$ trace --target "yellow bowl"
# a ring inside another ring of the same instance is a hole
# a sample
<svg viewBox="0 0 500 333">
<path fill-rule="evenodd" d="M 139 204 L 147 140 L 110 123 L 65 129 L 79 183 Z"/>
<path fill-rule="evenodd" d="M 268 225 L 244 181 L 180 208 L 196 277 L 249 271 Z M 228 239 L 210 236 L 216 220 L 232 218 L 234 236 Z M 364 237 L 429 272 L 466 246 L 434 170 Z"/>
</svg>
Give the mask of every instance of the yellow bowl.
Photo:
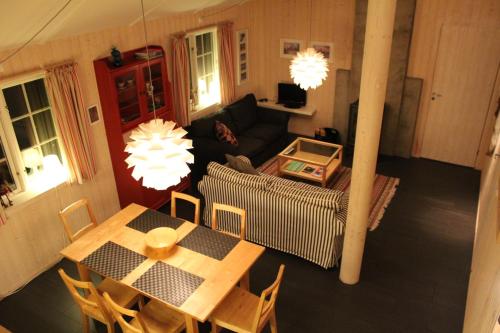
<svg viewBox="0 0 500 333">
<path fill-rule="evenodd" d="M 174 247 L 177 241 L 177 234 L 175 230 L 171 228 L 165 227 L 161 227 L 149 231 L 146 235 L 145 239 L 146 249 L 147 255 L 152 258 L 161 259 L 167 256 L 169 251 Z"/>
</svg>

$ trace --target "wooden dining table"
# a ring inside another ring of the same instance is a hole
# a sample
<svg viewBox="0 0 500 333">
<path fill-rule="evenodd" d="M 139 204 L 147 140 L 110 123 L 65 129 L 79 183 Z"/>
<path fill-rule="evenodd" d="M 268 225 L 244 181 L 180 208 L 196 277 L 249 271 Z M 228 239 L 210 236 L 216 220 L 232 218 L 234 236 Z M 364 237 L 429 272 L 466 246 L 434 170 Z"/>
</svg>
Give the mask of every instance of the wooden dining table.
<svg viewBox="0 0 500 333">
<path fill-rule="evenodd" d="M 136 204 L 131 204 L 126 207 L 72 243 L 61 251 L 62 255 L 76 263 L 82 280 L 90 281 L 90 271 L 94 271 L 102 275 L 132 288 L 149 298 L 158 300 L 171 308 L 184 314 L 187 332 L 198 333 L 198 321 L 203 322 L 207 320 L 212 312 L 224 299 L 263 253 L 265 248 L 259 245 L 235 238 L 184 220 L 177 219 Z M 144 240 L 148 229 L 159 226 L 169 226 L 171 222 L 176 228 L 178 242 L 165 259 L 159 260 L 147 256 L 148 252 Z"/>
</svg>

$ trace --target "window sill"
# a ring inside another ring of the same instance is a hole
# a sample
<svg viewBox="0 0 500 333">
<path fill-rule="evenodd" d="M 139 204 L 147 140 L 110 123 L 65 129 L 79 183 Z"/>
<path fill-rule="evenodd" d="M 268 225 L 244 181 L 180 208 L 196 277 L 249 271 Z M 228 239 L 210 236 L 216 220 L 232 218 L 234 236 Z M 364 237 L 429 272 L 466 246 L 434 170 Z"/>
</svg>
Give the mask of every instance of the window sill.
<svg viewBox="0 0 500 333">
<path fill-rule="evenodd" d="M 221 106 L 221 104 L 220 103 L 217 103 L 210 105 L 203 108 L 193 110 L 190 115 L 191 121 L 196 120 L 203 117 L 218 111 Z"/>
<path fill-rule="evenodd" d="M 19 211 L 25 208 L 26 206 L 44 198 L 55 191 L 57 191 L 61 188 L 68 186 L 69 182 L 64 181 L 57 184 L 53 184 L 45 188 L 41 188 L 37 190 L 28 190 L 14 195 L 10 198 L 13 202 L 13 206 L 11 206 L 4 208 L 7 214 L 15 214 Z"/>
</svg>

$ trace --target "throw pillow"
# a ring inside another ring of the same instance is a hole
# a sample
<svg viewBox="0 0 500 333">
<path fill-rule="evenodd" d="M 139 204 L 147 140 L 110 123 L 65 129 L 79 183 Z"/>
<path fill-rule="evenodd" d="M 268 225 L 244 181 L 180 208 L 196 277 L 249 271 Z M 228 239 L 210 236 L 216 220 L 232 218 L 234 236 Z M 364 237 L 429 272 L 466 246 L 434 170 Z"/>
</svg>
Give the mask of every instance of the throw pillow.
<svg viewBox="0 0 500 333">
<path fill-rule="evenodd" d="M 238 146 L 238 142 L 236 138 L 230 129 L 223 123 L 217 120 L 216 122 L 215 120 L 215 133 L 217 138 L 220 142 L 224 142 L 229 143 L 235 146 Z"/>
<path fill-rule="evenodd" d="M 226 159 L 230 168 L 231 168 L 242 173 L 257 175 L 259 175 L 259 174 L 255 168 L 250 164 L 246 163 L 242 160 L 236 157 L 229 154 L 225 154 Z"/>
</svg>

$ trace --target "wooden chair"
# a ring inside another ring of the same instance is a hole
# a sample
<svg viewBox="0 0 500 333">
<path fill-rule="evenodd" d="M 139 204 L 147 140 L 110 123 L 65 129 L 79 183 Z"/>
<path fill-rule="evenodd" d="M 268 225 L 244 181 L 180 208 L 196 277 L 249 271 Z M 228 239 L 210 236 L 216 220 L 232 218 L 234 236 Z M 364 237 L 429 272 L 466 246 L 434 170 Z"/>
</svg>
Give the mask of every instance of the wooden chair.
<svg viewBox="0 0 500 333">
<path fill-rule="evenodd" d="M 176 217 L 177 217 L 176 210 L 176 199 L 181 199 L 192 203 L 195 207 L 194 223 L 199 226 L 200 212 L 200 199 L 194 197 L 180 192 L 172 191 L 171 194 L 171 216 Z"/>
<path fill-rule="evenodd" d="M 185 328 L 185 323 L 183 315 L 175 311 L 155 300 L 151 300 L 147 305 L 141 307 L 140 311 L 131 310 L 123 307 L 116 303 L 108 293 L 104 293 L 104 298 L 114 318 L 118 323 L 124 333 L 175 333 L 183 331 Z M 133 319 L 127 322 L 124 317 L 124 315 Z"/>
<path fill-rule="evenodd" d="M 212 212 L 212 224 L 211 226 L 213 230 L 217 230 L 217 211 L 224 211 L 236 214 L 240 216 L 240 231 L 239 235 L 238 235 L 223 231 L 222 232 L 229 234 L 233 236 L 238 237 L 242 240 L 245 240 L 246 226 L 246 211 L 243 209 L 228 205 L 217 203 L 213 203 Z"/>
<path fill-rule="evenodd" d="M 59 269 L 58 271 L 62 279 L 76 303 L 80 308 L 84 330 L 87 333 L 89 332 L 89 317 L 99 321 L 106 325 L 108 333 L 114 332 L 114 324 L 115 320 L 108 310 L 100 293 L 105 292 L 113 296 L 117 303 L 122 306 L 129 307 L 141 300 L 140 294 L 130 288 L 126 288 L 111 280 L 107 279 L 100 283 L 96 288 L 92 282 L 78 281 L 68 276 L 63 269 Z M 84 297 L 79 291 L 79 289 L 84 291 Z"/>
<path fill-rule="evenodd" d="M 62 210 L 59 213 L 60 218 L 63 223 L 65 231 L 70 241 L 73 242 L 90 230 L 97 226 L 97 222 L 94 214 L 91 208 L 87 199 L 80 199 Z M 87 213 L 91 222 L 77 231 L 73 233 L 71 226 L 71 222 L 69 216 L 75 211 L 79 209 L 84 206 L 86 207 Z"/>
<path fill-rule="evenodd" d="M 240 288 L 236 287 L 215 310 L 212 314 L 210 318 L 212 326 L 212 333 L 217 333 L 219 326 L 233 331 L 243 333 L 254 333 L 261 332 L 269 321 L 272 333 L 277 333 L 277 325 L 275 311 L 275 304 L 285 267 L 281 265 L 276 279 L 273 284 L 263 291 L 260 297 Z"/>
<path fill-rule="evenodd" d="M 238 237 L 242 240 L 245 240 L 246 228 L 246 211 L 243 209 L 228 205 L 218 203 L 214 203 L 212 210 L 212 226 L 211 226 L 213 230 L 217 230 L 217 211 L 224 211 L 236 214 L 240 216 L 240 231 L 239 235 L 219 230 L 218 231 L 228 234 L 232 236 Z M 248 270 L 245 274 L 240 281 L 240 287 L 246 290 L 250 290 L 250 275 Z"/>
</svg>

